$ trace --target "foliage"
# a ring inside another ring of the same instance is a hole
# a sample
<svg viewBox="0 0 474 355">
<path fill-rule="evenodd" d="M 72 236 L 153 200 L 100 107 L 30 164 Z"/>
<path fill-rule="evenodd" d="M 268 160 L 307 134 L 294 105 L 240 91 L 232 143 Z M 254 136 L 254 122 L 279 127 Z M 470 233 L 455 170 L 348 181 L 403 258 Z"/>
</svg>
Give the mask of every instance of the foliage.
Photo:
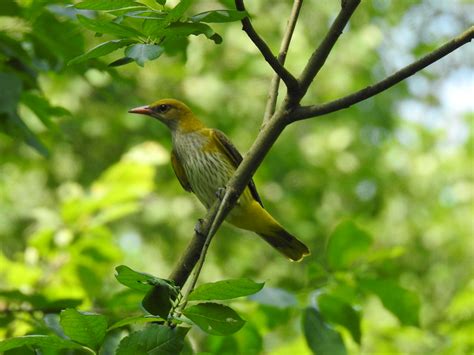
<svg viewBox="0 0 474 355">
<path fill-rule="evenodd" d="M 331 354 L 385 352 L 412 353 L 468 353 L 473 351 L 472 253 L 472 184 L 472 109 L 461 98 L 471 87 L 465 49 L 386 93 L 326 119 L 290 126 L 254 178 L 268 210 L 311 247 L 313 255 L 301 264 L 289 263 L 246 232 L 223 227 L 214 241 L 203 271 L 203 282 L 184 300 L 183 291 L 164 277 L 180 255 L 202 210 L 191 196 L 184 195 L 169 166 L 169 138 L 156 121 L 126 115 L 128 109 L 164 96 L 182 98 L 210 125 L 222 129 L 245 151 L 259 127 L 271 72 L 240 30 L 239 20 L 245 15 L 223 1 L 219 10 L 210 9 L 211 3 L 121 0 L 49 1 L 1 1 L 0 10 L 0 132 L 0 209 L 0 348 L 0 352 L 29 354 L 39 349 L 44 353 L 213 353 Z M 455 2 L 450 10 L 427 0 L 424 4 L 376 2 L 362 4 L 309 94 L 322 102 L 370 84 L 415 56 L 421 55 L 468 24 L 466 4 Z M 325 25 L 338 10 L 339 1 L 305 5 L 286 63 L 297 73 L 326 29 Z M 254 22 L 273 49 L 278 47 L 283 14 L 289 14 L 288 3 L 247 2 Z"/>
</svg>

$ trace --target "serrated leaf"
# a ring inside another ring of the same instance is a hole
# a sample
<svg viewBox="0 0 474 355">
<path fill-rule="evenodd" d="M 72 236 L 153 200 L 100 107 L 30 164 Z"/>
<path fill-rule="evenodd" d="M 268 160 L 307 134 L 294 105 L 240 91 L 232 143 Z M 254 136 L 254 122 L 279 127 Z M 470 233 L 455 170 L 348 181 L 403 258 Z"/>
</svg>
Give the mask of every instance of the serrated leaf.
<svg viewBox="0 0 474 355">
<path fill-rule="evenodd" d="M 351 334 L 354 340 L 360 345 L 361 339 L 360 315 L 351 305 L 336 297 L 326 294 L 320 294 L 317 299 L 319 309 L 325 320 L 338 324 L 346 328 Z"/>
<path fill-rule="evenodd" d="M 257 283 L 249 279 L 241 278 L 243 279 L 237 279 L 225 280 L 212 283 L 207 283 L 201 285 L 191 292 L 188 299 L 189 301 L 204 300 L 226 300 L 246 296 L 254 294 L 262 289 L 265 283 Z"/>
<path fill-rule="evenodd" d="M 106 333 L 107 327 L 107 321 L 105 316 L 98 314 L 80 312 L 74 309 L 65 309 L 60 314 L 60 322 L 65 334 L 73 340 L 90 347 L 96 349 L 102 342 Z"/>
<path fill-rule="evenodd" d="M 135 41 L 127 39 L 121 39 L 119 40 L 113 40 L 106 42 L 102 43 L 83 54 L 79 56 L 74 58 L 68 62 L 68 65 L 76 64 L 84 61 L 90 59 L 103 56 L 123 47 L 129 45 Z"/>
<path fill-rule="evenodd" d="M 407 325 L 419 326 L 419 321 L 420 301 L 417 294 L 398 285 L 395 281 L 382 279 L 359 279 L 358 283 L 360 287 L 377 295 L 386 309 L 388 310 L 398 318 L 402 324 Z"/>
<path fill-rule="evenodd" d="M 77 18 L 80 24 L 90 30 L 98 33 L 109 34 L 114 35 L 120 37 L 130 38 L 143 36 L 143 34 L 135 29 L 134 28 L 112 22 L 109 22 L 105 20 L 95 19 L 91 19 L 87 17 L 81 15 L 77 15 Z"/>
<path fill-rule="evenodd" d="M 313 352 L 314 354 L 331 355 L 343 355 L 347 354 L 345 346 L 339 333 L 326 324 L 318 311 L 312 307 L 307 307 L 303 313 L 303 329 L 306 340 L 309 347 Z"/>
<path fill-rule="evenodd" d="M 134 60 L 142 67 L 146 61 L 153 60 L 157 58 L 163 53 L 164 49 L 161 45 L 144 44 L 135 44 L 125 49 L 125 56 Z"/>
<path fill-rule="evenodd" d="M 362 258 L 369 250 L 372 243 L 372 237 L 367 233 L 358 227 L 351 221 L 345 221 L 338 225 L 330 236 L 326 253 L 328 266 L 332 269 L 336 270 L 341 269 L 349 269 L 354 263 Z"/>
<path fill-rule="evenodd" d="M 85 0 L 73 6 L 78 9 L 97 10 L 116 10 L 125 8 L 141 6 L 139 7 L 145 7 L 145 5 L 132 0 Z"/>
<path fill-rule="evenodd" d="M 124 338 L 123 338 L 118 347 L 116 355 L 145 354 L 175 355 L 180 353 L 184 345 L 184 338 L 190 328 L 180 327 L 171 328 L 163 325 L 152 324 L 139 331 L 135 332 Z"/>
<path fill-rule="evenodd" d="M 188 307 L 183 310 L 183 314 L 205 332 L 214 335 L 229 335 L 234 333 L 241 329 L 246 322 L 231 308 L 222 304 L 212 303 L 201 303 L 196 305 Z"/>
<path fill-rule="evenodd" d="M 249 14 L 245 11 L 231 10 L 215 10 L 209 11 L 204 12 L 194 15 L 189 18 L 192 22 L 218 23 L 223 23 L 228 22 L 239 21 L 247 16 Z"/>
<path fill-rule="evenodd" d="M 143 316 L 139 316 L 134 316 L 125 318 L 118 321 L 109 327 L 107 330 L 108 331 L 132 324 L 140 324 L 152 322 L 166 321 L 163 318 L 154 316 L 147 315 Z"/>
<path fill-rule="evenodd" d="M 26 336 L 16 337 L 7 339 L 0 342 L 0 352 L 2 353 L 9 350 L 25 346 L 36 348 L 51 349 L 79 349 L 84 347 L 72 341 L 65 339 L 60 338 L 54 335 L 28 335 Z"/>
</svg>

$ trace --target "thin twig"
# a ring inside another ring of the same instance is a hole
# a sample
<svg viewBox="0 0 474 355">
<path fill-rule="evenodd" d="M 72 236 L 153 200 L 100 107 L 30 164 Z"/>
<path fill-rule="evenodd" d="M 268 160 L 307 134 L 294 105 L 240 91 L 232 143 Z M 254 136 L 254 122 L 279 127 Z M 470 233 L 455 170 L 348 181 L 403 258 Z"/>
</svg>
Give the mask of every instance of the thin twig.
<svg viewBox="0 0 474 355">
<path fill-rule="evenodd" d="M 266 43 L 258 34 L 255 30 L 248 16 L 241 20 L 242 25 L 242 29 L 246 32 L 248 36 L 259 50 L 265 59 L 279 76 L 283 81 L 287 87 L 288 92 L 295 93 L 298 91 L 298 82 L 294 76 L 282 65 L 280 63 Z M 243 0 L 235 0 L 236 9 L 240 11 L 246 11 Z"/>
<path fill-rule="evenodd" d="M 285 62 L 290 43 L 296 26 L 297 21 L 303 1 L 304 0 L 295 0 L 290 15 L 280 48 L 278 58 L 279 63 L 283 66 Z M 280 79 L 279 75 L 276 72 L 273 77 L 270 85 L 266 107 L 263 120 L 263 124 L 266 124 L 271 117 L 275 111 L 278 95 Z"/>
<path fill-rule="evenodd" d="M 298 81 L 300 90 L 297 97 L 289 102 L 290 105 L 293 105 L 295 101 L 299 102 L 301 98 L 305 95 L 309 87 L 324 64 L 335 44 L 341 35 L 343 30 L 359 4 L 360 4 L 361 0 L 347 0 L 343 2 L 340 12 L 334 21 L 323 40 L 316 50 L 314 51 L 302 73 Z"/>
<path fill-rule="evenodd" d="M 376 95 L 386 90 L 409 77 L 452 52 L 467 43 L 474 39 L 474 26 L 471 26 L 468 30 L 429 53 L 420 59 L 408 65 L 384 79 L 376 83 L 365 88 L 343 97 L 323 104 L 310 106 L 303 106 L 295 109 L 288 119 L 292 122 L 300 120 L 323 115 L 347 108 L 353 105 Z"/>
</svg>

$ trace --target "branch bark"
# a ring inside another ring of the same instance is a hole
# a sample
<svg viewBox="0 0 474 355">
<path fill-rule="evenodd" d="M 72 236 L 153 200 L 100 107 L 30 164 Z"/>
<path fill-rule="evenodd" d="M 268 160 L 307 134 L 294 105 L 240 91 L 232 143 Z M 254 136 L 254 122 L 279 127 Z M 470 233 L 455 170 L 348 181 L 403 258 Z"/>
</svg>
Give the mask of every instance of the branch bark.
<svg viewBox="0 0 474 355">
<path fill-rule="evenodd" d="M 285 62 L 290 43 L 294 32 L 299 15 L 303 0 L 295 0 L 292 9 L 282 41 L 279 52 L 278 59 L 279 63 L 283 66 Z M 263 120 L 264 126 L 270 119 L 275 112 L 278 95 L 280 79 L 279 75 L 275 73 L 273 77 L 270 85 L 266 107 Z"/>
<path fill-rule="evenodd" d="M 273 54 L 271 50 L 268 46 L 266 42 L 261 38 L 255 30 L 248 16 L 242 20 L 242 29 L 246 32 L 248 36 L 259 50 L 264 58 L 269 64 L 273 69 L 278 76 L 282 79 L 286 86 L 288 91 L 294 93 L 298 91 L 298 82 L 294 76 L 283 66 Z M 242 11 L 246 11 L 246 9 L 243 0 L 235 0 L 237 10 Z"/>
<path fill-rule="evenodd" d="M 248 18 L 242 20 L 244 29 L 266 59 L 286 84 L 288 91 L 284 103 L 279 110 L 274 113 L 271 120 L 262 128 L 251 147 L 225 188 L 225 193 L 221 200 L 217 199 L 206 215 L 200 233 L 196 233 L 183 256 L 169 277 L 182 287 L 188 278 L 198 259 L 200 264 L 193 277 L 191 286 L 186 293 L 189 294 L 196 282 L 205 259 L 206 252 L 214 235 L 234 205 L 268 152 L 286 126 L 295 121 L 318 116 L 342 109 L 380 93 L 472 40 L 474 33 L 473 27 L 426 56 L 389 77 L 374 85 L 347 96 L 322 105 L 307 106 L 301 107 L 299 103 L 307 89 L 323 65 L 343 29 L 361 0 L 344 0 L 342 9 L 322 43 L 313 54 L 300 78 L 301 86 L 293 87 L 293 76 L 289 73 L 284 68 L 272 54 L 265 42 L 257 35 Z M 235 0 L 238 10 L 245 10 L 242 0 Z M 304 87 L 304 93 L 300 97 L 300 93 Z"/>
<path fill-rule="evenodd" d="M 347 108 L 353 105 L 376 95 L 388 89 L 442 58 L 465 44 L 470 42 L 474 37 L 474 26 L 471 26 L 468 30 L 429 53 L 420 59 L 410 64 L 384 79 L 372 85 L 348 95 L 330 102 L 319 105 L 307 106 L 296 108 L 289 119 L 290 122 L 306 119 L 323 115 Z"/>
<path fill-rule="evenodd" d="M 325 37 L 321 43 L 311 56 L 298 81 L 299 85 L 299 91 L 297 96 L 290 101 L 290 104 L 294 104 L 295 101 L 299 102 L 306 93 L 310 85 L 313 81 L 325 62 L 348 22 L 355 11 L 361 0 L 346 0 L 341 3 L 341 10 L 328 31 Z"/>
</svg>

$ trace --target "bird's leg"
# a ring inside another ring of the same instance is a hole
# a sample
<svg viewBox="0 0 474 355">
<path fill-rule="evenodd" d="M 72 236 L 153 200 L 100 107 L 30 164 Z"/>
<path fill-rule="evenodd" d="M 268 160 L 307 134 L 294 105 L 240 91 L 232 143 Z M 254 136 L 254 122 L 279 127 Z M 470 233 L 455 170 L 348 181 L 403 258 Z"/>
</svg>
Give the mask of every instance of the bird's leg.
<svg viewBox="0 0 474 355">
<path fill-rule="evenodd" d="M 194 227 L 194 229 L 195 233 L 201 237 L 205 237 L 203 229 L 204 221 L 204 219 L 200 218 L 199 218 Z"/>
<path fill-rule="evenodd" d="M 222 201 L 223 197 L 224 199 L 225 191 L 225 187 L 221 187 L 216 190 L 215 194 L 218 199 Z"/>
</svg>

